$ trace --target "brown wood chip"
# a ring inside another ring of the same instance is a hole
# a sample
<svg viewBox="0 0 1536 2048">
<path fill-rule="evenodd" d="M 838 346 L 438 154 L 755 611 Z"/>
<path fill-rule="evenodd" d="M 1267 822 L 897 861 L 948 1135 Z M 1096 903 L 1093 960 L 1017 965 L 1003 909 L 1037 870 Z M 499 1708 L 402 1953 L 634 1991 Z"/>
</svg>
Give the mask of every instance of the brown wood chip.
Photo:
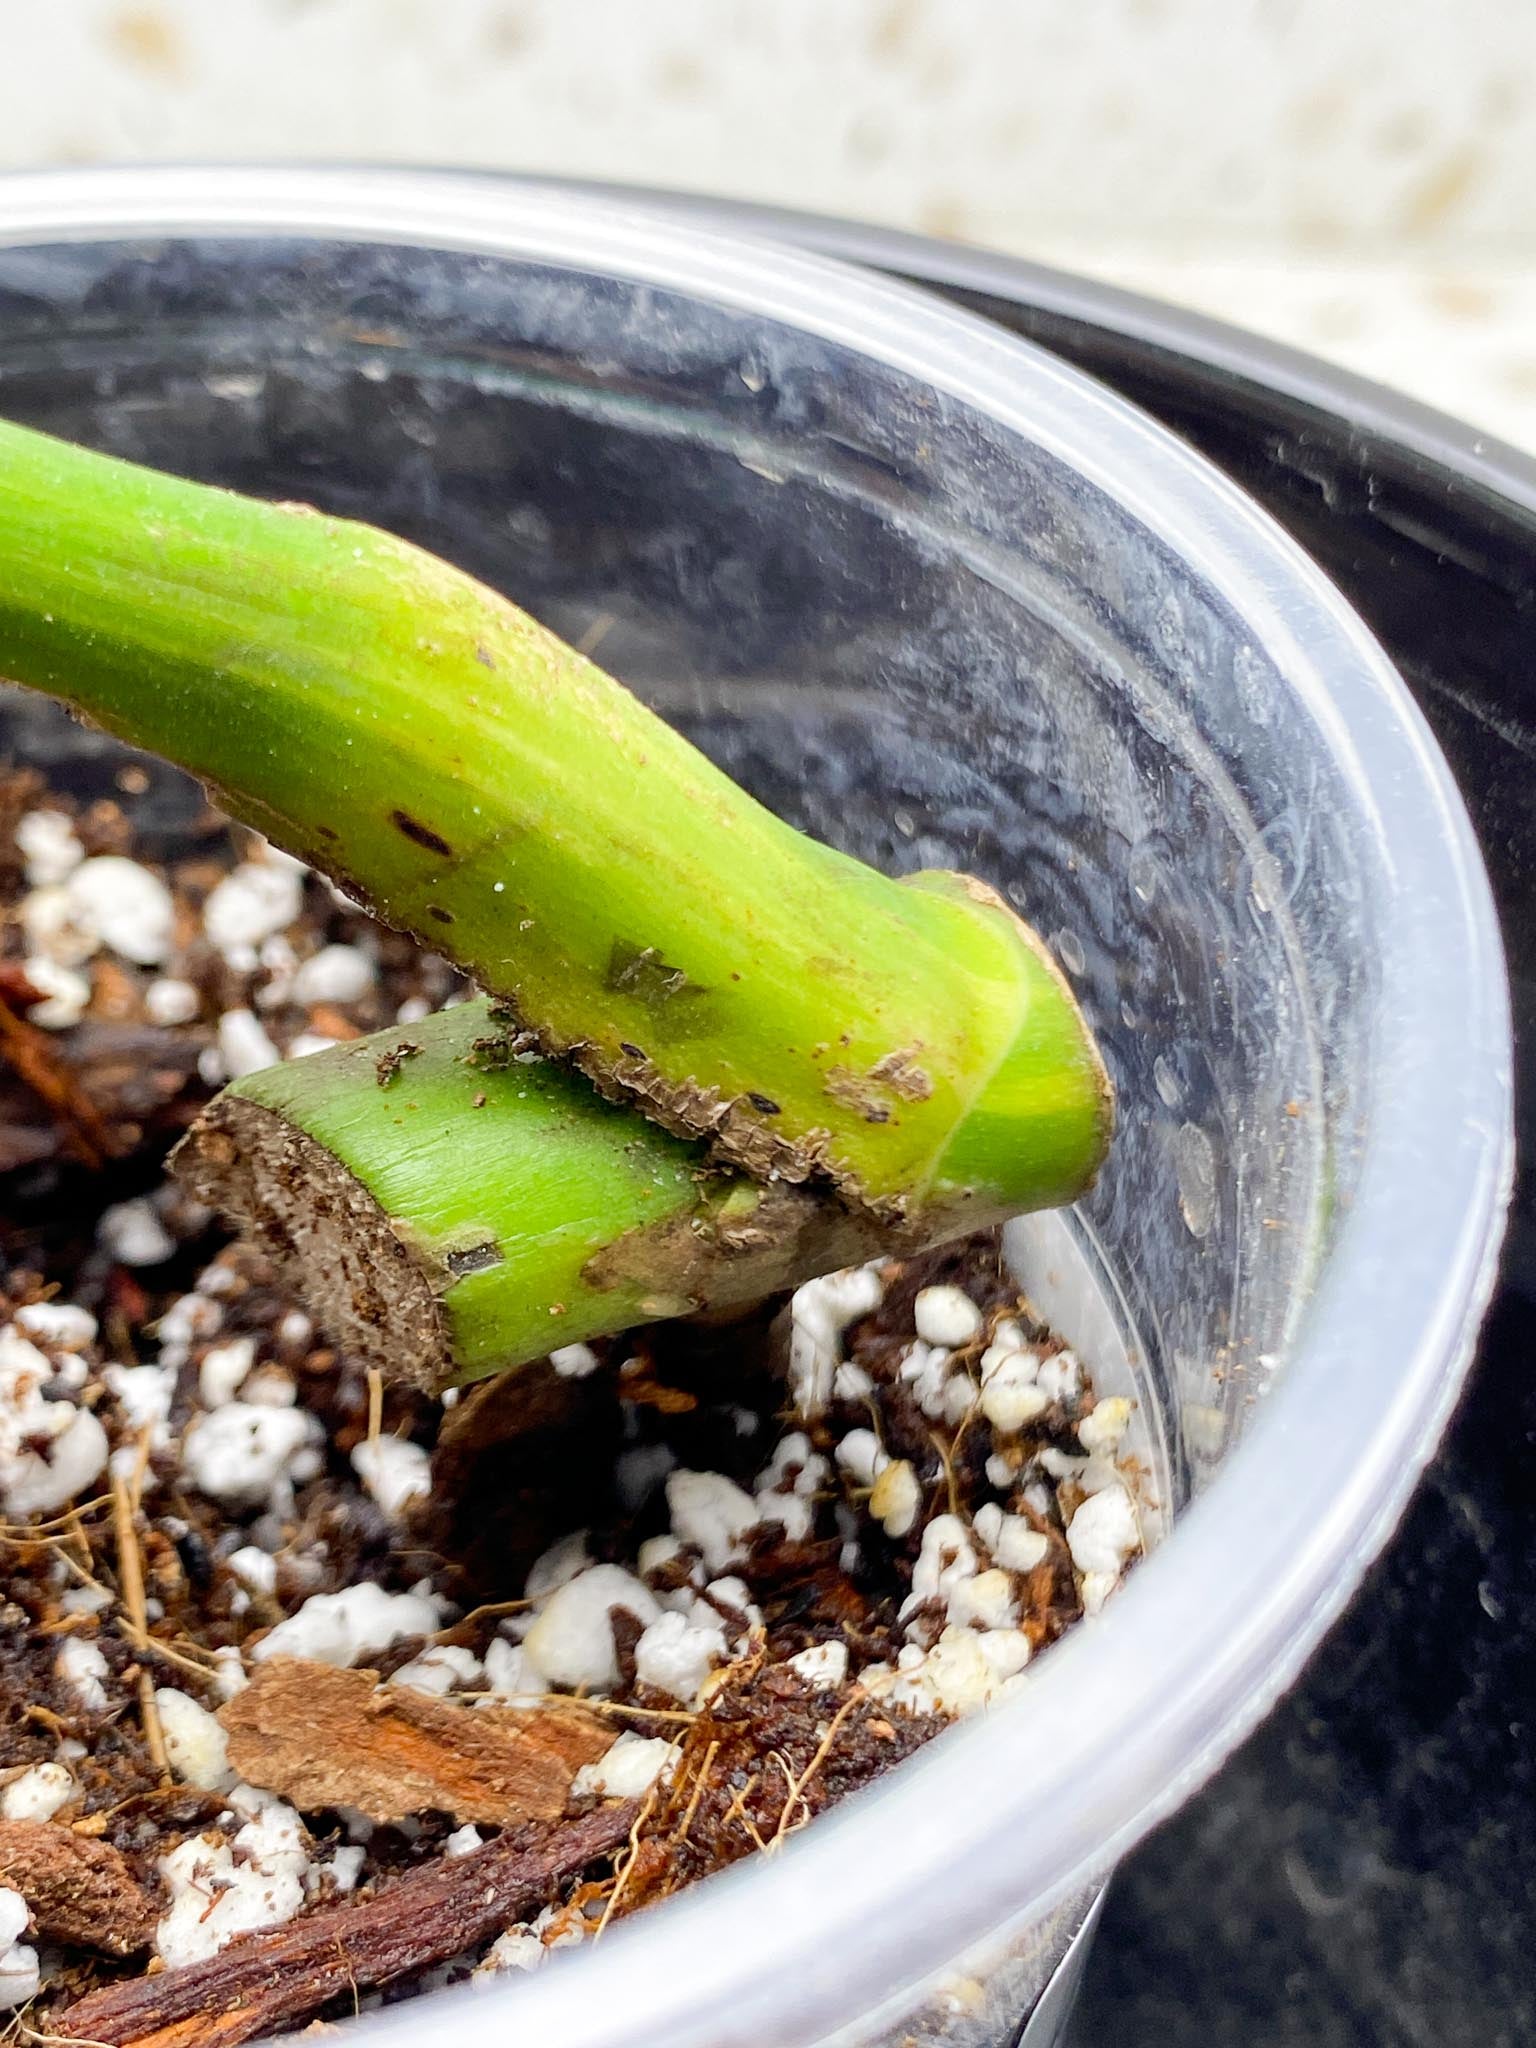
<svg viewBox="0 0 1536 2048">
<path fill-rule="evenodd" d="M 108 1843 L 83 1837 L 55 1822 L 0 1821 L 0 1883 L 23 1894 L 41 1935 L 118 1956 L 130 1956 L 148 1945 L 158 1913 L 153 1900 L 134 1878 L 123 1856 Z"/>
<path fill-rule="evenodd" d="M 372 1671 L 340 1669 L 302 1660 L 276 1658 L 255 1665 L 250 1685 L 221 1708 L 218 1718 L 228 1734 L 230 1763 L 245 1781 L 285 1797 L 302 1811 L 347 1805 L 382 1823 L 437 1809 L 463 1822 L 507 1826 L 528 1820 L 553 1820 L 564 1812 L 574 1769 L 606 1752 L 615 1733 L 578 1707 L 520 1712 L 459 1705 L 404 1686 L 380 1686 Z"/>
<path fill-rule="evenodd" d="M 470 1855 L 443 1860 L 409 1874 L 375 1897 L 321 1910 L 284 1928 L 245 1936 L 208 1960 L 104 1988 L 68 2007 L 51 2027 L 51 2038 L 107 2044 L 107 2048 L 226 2048 L 298 2024 L 337 1997 L 392 1982 L 471 1950 L 548 1899 L 557 1886 L 625 1843 L 639 1808 L 628 1801 L 553 1827 L 509 1833 Z"/>
</svg>

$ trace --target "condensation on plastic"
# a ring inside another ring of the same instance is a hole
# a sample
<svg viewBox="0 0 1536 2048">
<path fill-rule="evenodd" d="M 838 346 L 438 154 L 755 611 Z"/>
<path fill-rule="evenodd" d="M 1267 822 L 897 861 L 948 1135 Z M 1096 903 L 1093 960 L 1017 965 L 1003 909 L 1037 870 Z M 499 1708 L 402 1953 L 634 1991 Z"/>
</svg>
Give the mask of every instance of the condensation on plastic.
<svg viewBox="0 0 1536 2048">
<path fill-rule="evenodd" d="M 1134 1383 L 1157 1509 L 1182 1524 L 1099 1618 L 1043 1659 L 1021 1698 L 944 1740 L 769 1861 L 744 1866 L 533 1979 L 369 2016 L 371 2038 L 520 2038 L 567 2048 L 870 2048 L 893 2041 L 985 2048 L 1010 2040 L 1115 1855 L 1205 1777 L 1295 1671 L 1388 1532 L 1454 1398 L 1492 1277 L 1510 1169 L 1508 999 L 1484 873 L 1446 769 L 1386 659 L 1308 560 L 1234 488 L 1132 408 L 1031 347 L 897 285 L 604 200 L 407 173 L 231 171 L 86 173 L 0 181 L 0 411 L 147 462 L 381 521 L 450 555 L 585 644 L 785 816 L 887 868 L 960 865 L 992 879 L 1047 934 L 1100 1032 L 1122 1105 L 1114 1162 L 1089 1203 L 1017 1239 L 1032 1284 L 1082 1327 L 1095 1364 Z M 13 702 L 7 738 L 90 787 L 105 774 L 101 743 Z M 182 786 L 157 775 L 146 800 L 151 827 L 175 834 Z"/>
</svg>

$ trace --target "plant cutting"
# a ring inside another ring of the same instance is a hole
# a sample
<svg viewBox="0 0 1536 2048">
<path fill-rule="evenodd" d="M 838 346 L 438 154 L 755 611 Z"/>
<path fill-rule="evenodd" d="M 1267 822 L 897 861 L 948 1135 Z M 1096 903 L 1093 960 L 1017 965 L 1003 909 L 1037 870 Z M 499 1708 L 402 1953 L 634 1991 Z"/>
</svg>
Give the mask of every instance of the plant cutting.
<svg viewBox="0 0 1536 2048">
<path fill-rule="evenodd" d="M 740 1308 L 824 1270 L 871 1256 L 892 1234 L 869 1215 L 787 1183 L 768 1185 L 708 1165 L 702 1149 L 603 1099 L 559 1064 L 515 1052 L 516 1038 L 482 999 L 299 1060 L 270 1067 L 227 1088 L 198 1121 L 175 1157 L 178 1170 L 199 1197 L 230 1216 L 295 1279 L 324 1324 L 354 1354 L 431 1393 L 596 1336 L 696 1310 Z"/>
<path fill-rule="evenodd" d="M 1025 1678 L 1030 1659 L 1100 1601 L 1140 1554 L 1139 1521 L 1118 1454 L 1130 1403 L 1097 1399 L 1087 1370 L 1019 1297 L 992 1231 L 920 1249 L 1086 1179 L 1097 1147 L 1064 1143 L 1098 1070 L 1059 983 L 1035 1022 L 1072 1056 L 1000 1107 L 982 1071 L 968 1092 L 1029 1156 L 1020 1170 L 929 1180 L 872 1200 L 823 1158 L 796 1179 L 602 1095 L 515 1000 L 516 919 L 493 993 L 462 1002 L 446 967 L 207 818 L 176 847 L 142 836 L 135 804 L 84 804 L 27 768 L 0 782 L 0 857 L 27 886 L 7 908 L 11 1043 L 29 1053 L 15 1079 L 54 1128 L 26 1268 L 8 1272 L 5 1362 L 13 1421 L 0 1464 L 8 1597 L 23 1617 L 0 1703 L 20 1728 L 30 1701 L 49 1715 L 18 1752 L 0 1836 L 1 1993 L 54 2037 L 219 2048 L 457 1974 L 522 1970 L 712 1872 L 772 1846 Z M 132 534 L 120 529 L 107 567 L 77 538 L 55 546 L 71 575 L 16 581 L 0 601 L 6 667 L 62 689 L 77 657 L 106 698 L 139 675 L 131 714 L 93 712 L 143 740 L 170 634 L 161 601 L 183 529 L 146 518 L 154 554 L 142 603 L 131 602 Z M 182 1143 L 182 1176 L 246 1224 L 249 1243 L 219 1248 L 205 1205 L 153 1180 L 166 1142 L 221 1071 L 240 1073 Z M 206 649 L 164 670 L 210 732 L 245 700 Z M 926 1075 L 894 1066 L 886 1103 L 831 1091 L 832 1110 L 899 1142 Z M 339 854 L 325 865 L 431 945 L 440 931 Z M 631 959 L 584 993 L 596 1035 L 609 997 L 653 980 L 658 961 Z M 713 1077 L 740 1049 L 712 1030 L 689 1042 L 690 1072 Z M 142 1073 L 102 1068 L 101 1019 L 142 1047 Z M 759 907 L 722 866 L 716 893 L 750 935 Z M 591 736 L 581 716 L 562 735 L 571 795 Z M 242 936 L 229 908 L 255 891 L 277 905 Z M 360 803 L 339 746 L 331 817 Z M 72 619 L 63 668 L 37 653 L 62 616 Z M 782 1320 L 731 1312 L 796 1286 Z M 925 1590 L 966 1517 L 942 1600 Z M 549 1381 L 496 1371 L 549 1350 Z M 980 1015 L 963 973 L 951 972 L 950 1009 Z M 335 678 L 306 686 L 319 703 L 348 683 L 338 637 Z M 367 1817 L 366 1841 L 341 1840 L 335 1810 Z M 581 1340 L 655 1319 L 620 1347 Z M 143 771 L 121 763 L 118 788 L 142 793 Z"/>
<path fill-rule="evenodd" d="M 419 548 L 369 527 L 190 483 L 0 423 L 0 670 L 195 773 L 228 811 L 339 883 L 385 922 L 418 935 L 501 1001 L 527 1049 L 575 1066 L 599 1092 L 708 1153 L 665 1155 L 679 1218 L 685 1178 L 712 1162 L 826 1198 L 815 1230 L 802 1204 L 722 1181 L 689 1205 L 689 1248 L 745 1235 L 775 1285 L 838 1260 L 877 1227 L 906 1242 L 934 1242 L 1027 1208 L 1070 1202 L 1093 1180 L 1109 1138 L 1111 1093 L 1089 1031 L 1044 946 L 992 891 L 971 877 L 931 872 L 894 881 L 796 833 L 733 784 L 630 694 L 497 593 Z M 450 1030 L 418 1070 L 431 1119 L 455 1133 L 425 1164 L 354 1058 L 256 1093 L 296 1131 L 349 1134 L 335 1157 L 352 1173 L 365 1140 L 374 1180 L 422 1179 L 382 1216 L 419 1244 L 423 1200 L 444 1289 L 475 1279 L 489 1296 L 492 1239 L 473 1213 L 490 1181 L 529 1175 L 570 1201 L 540 1210 L 549 1306 L 577 1287 L 562 1221 L 592 1218 L 576 1159 L 659 1143 L 639 1122 L 596 1118 L 557 1082 L 491 1088 L 477 1121 Z M 649 1289 L 604 1270 L 605 1314 L 578 1326 L 618 1328 L 651 1296 L 669 1306 L 743 1298 L 741 1242 L 675 1282 L 664 1266 Z M 275 1176 L 238 1168 L 261 1120 L 232 1104 L 199 1152 L 202 1186 L 244 1222 L 273 1197 Z M 450 1369 L 486 1370 L 492 1352 L 477 1342 Z M 624 1169 L 604 1182 L 622 1225 Z M 345 1236 L 368 1205 L 335 1206 Z M 346 1254 L 357 1264 L 375 1256 L 377 1231 Z M 506 1326 L 506 1363 L 529 1341 Z"/>
</svg>

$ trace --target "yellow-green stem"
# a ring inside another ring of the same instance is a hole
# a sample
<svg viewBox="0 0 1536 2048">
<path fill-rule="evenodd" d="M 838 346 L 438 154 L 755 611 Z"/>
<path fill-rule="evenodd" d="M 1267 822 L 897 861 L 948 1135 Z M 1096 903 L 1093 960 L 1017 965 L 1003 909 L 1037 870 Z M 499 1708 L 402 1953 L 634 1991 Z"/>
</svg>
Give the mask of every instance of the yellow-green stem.
<svg viewBox="0 0 1536 2048">
<path fill-rule="evenodd" d="M 760 1176 L 833 1181 L 848 1199 L 891 1221 L 932 1209 L 975 1215 L 1069 1202 L 1091 1182 L 1109 1141 L 1110 1092 L 1088 1030 L 1046 952 L 997 896 L 964 878 L 933 873 L 894 881 L 796 833 L 741 791 L 615 682 L 497 594 L 424 551 L 369 527 L 194 485 L 0 423 L 0 673 L 63 698 L 101 726 L 185 765 L 229 810 L 357 893 L 390 923 L 414 931 L 511 1004 L 546 1049 L 569 1057 L 599 1088 Z"/>
</svg>

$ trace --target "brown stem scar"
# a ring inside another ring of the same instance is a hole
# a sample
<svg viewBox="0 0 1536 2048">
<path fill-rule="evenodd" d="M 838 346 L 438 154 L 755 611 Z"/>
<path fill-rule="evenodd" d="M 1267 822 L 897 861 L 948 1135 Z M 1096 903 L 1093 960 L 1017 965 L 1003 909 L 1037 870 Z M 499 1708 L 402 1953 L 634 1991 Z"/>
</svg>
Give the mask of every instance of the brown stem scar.
<svg viewBox="0 0 1536 2048">
<path fill-rule="evenodd" d="M 449 842 L 434 830 L 413 817 L 402 808 L 395 808 L 391 813 L 391 821 L 401 833 L 423 848 L 447 858 L 452 858 L 453 849 Z"/>
</svg>

